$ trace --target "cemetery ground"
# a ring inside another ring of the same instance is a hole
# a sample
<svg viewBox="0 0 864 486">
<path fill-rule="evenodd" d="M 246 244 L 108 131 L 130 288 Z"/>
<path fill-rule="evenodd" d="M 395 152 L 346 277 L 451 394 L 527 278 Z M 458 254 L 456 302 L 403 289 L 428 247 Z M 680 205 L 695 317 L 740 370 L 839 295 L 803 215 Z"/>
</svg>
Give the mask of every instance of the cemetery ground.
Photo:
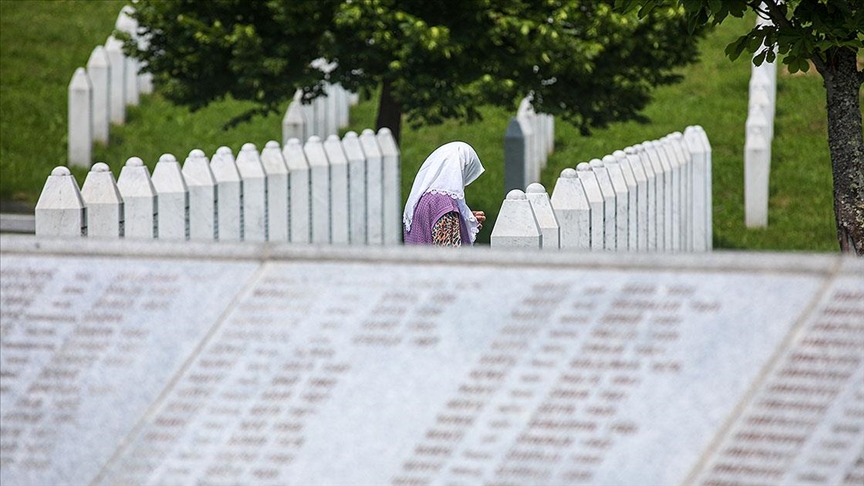
<svg viewBox="0 0 864 486">
<path fill-rule="evenodd" d="M 646 140 L 655 139 L 690 125 L 703 125 L 713 148 L 713 195 L 714 247 L 718 249 L 776 250 L 834 252 L 838 250 L 834 227 L 830 162 L 827 144 L 825 96 L 820 77 L 815 73 L 791 76 L 781 67 L 778 71 L 778 99 L 770 183 L 768 229 L 754 230 L 744 228 L 743 148 L 750 66 L 745 60 L 730 62 L 723 54 L 724 47 L 755 21 L 750 17 L 725 23 L 702 42 L 700 62 L 681 71 L 683 82 L 656 90 L 654 100 L 644 112 L 650 122 L 616 124 L 583 137 L 563 120 L 556 120 L 555 150 L 540 180 L 551 193 L 560 170 Z M 91 50 L 111 33 L 114 21 L 124 2 L 4 2 L 0 2 L 0 173 L 0 197 L 4 211 L 15 205 L 31 210 L 51 169 L 66 162 L 66 88 L 75 68 L 85 64 Z M 106 161 L 116 174 L 130 156 L 139 156 L 152 168 L 162 153 L 172 153 L 181 160 L 195 147 L 210 155 L 223 144 L 237 152 L 244 142 L 253 142 L 261 149 L 267 140 L 281 140 L 281 113 L 275 113 L 223 131 L 224 122 L 251 106 L 229 99 L 193 113 L 156 95 L 142 98 L 140 106 L 128 108 L 126 126 L 112 126 L 110 145 L 94 147 L 94 161 Z M 470 125 L 453 121 L 438 126 L 402 128 L 402 194 L 407 195 L 418 166 L 433 149 L 449 140 L 460 139 L 473 144 L 488 171 L 465 191 L 471 207 L 486 210 L 489 220 L 486 226 L 491 230 L 503 197 L 503 135 L 512 111 L 483 107 L 484 121 Z M 374 127 L 376 102 L 373 95 L 352 109 L 350 131 Z M 478 241 L 488 243 L 489 231 L 483 230 Z M 87 171 L 75 170 L 80 185 Z"/>
</svg>

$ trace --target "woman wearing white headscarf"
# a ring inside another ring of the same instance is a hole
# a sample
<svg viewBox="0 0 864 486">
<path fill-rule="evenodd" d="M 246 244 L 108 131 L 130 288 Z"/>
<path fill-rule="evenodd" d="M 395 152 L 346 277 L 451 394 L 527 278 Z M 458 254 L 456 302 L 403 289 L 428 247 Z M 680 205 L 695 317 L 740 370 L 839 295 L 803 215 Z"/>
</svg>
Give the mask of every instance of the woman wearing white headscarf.
<svg viewBox="0 0 864 486">
<path fill-rule="evenodd" d="M 465 202 L 464 187 L 478 178 L 485 171 L 474 149 L 466 143 L 457 141 L 445 144 L 433 151 L 421 166 L 416 176 L 403 213 L 404 237 L 405 244 L 430 244 L 438 246 L 450 246 L 473 245 L 477 234 L 485 220 L 485 214 L 481 211 L 471 211 Z"/>
</svg>

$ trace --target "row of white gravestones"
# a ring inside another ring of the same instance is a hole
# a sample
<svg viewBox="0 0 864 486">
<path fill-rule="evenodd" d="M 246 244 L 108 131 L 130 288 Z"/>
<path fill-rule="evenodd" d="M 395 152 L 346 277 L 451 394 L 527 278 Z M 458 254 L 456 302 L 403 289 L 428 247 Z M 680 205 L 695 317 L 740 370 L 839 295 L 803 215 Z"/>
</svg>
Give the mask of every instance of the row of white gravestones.
<svg viewBox="0 0 864 486">
<path fill-rule="evenodd" d="M 260 152 L 253 143 L 244 144 L 236 159 L 229 147 L 220 147 L 209 161 L 202 150 L 192 150 L 182 166 L 172 154 L 163 154 L 151 174 L 140 158 L 130 157 L 116 180 L 105 163 L 94 164 L 81 189 L 67 167 L 56 167 L 48 178 L 35 209 L 36 234 L 44 236 L 79 235 L 92 237 L 166 239 L 176 240 L 271 241 L 314 243 L 393 245 L 401 242 L 400 152 L 389 129 L 383 128 L 376 133 L 368 129 L 359 134 L 349 131 L 341 141 L 336 134 L 324 140 L 314 135 L 304 143 L 294 137 L 283 146 L 270 140 Z"/>
<path fill-rule="evenodd" d="M 777 69 L 776 63 L 767 61 L 758 66 L 752 65 L 749 93 L 748 114 L 746 123 L 744 157 L 745 189 L 745 223 L 747 227 L 766 227 L 768 222 L 768 202 L 771 155 L 776 107 L 776 91 Z M 758 18 L 757 25 L 770 24 L 770 20 Z M 763 45 L 763 50 L 768 48 Z"/>
<path fill-rule="evenodd" d="M 701 126 L 689 126 L 683 134 L 676 132 L 656 141 L 649 141 L 577 166 L 563 170 L 550 197 L 540 183 L 530 184 L 524 193 L 518 189 L 511 190 L 503 202 L 491 235 L 492 247 L 561 248 L 584 250 L 702 252 L 712 250 L 711 146 Z"/>
<path fill-rule="evenodd" d="M 324 138 L 338 133 L 339 129 L 349 125 L 349 108 L 359 102 L 356 94 L 347 91 L 339 84 L 325 83 L 324 88 L 324 94 L 315 98 L 307 103 L 303 103 L 303 90 L 297 90 L 293 101 L 289 104 L 282 121 L 282 134 L 283 144 L 287 144 L 288 140 L 294 138 L 305 140 L 312 136 Z"/>
<path fill-rule="evenodd" d="M 524 187 L 531 181 L 539 180 L 542 169 L 546 166 L 548 155 L 554 151 L 554 119 L 552 115 L 536 113 L 531 103 L 531 97 L 525 97 L 520 103 L 516 117 L 511 118 L 506 130 L 504 140 L 505 172 L 505 192 L 511 189 Z"/>
<path fill-rule="evenodd" d="M 92 160 L 92 146 L 94 141 L 108 145 L 110 124 L 124 125 L 126 107 L 139 105 L 140 94 L 151 94 L 153 89 L 152 74 L 139 72 L 140 64 L 136 59 L 126 56 L 123 51 L 123 42 L 110 35 L 103 46 L 98 46 L 92 51 L 86 68 L 80 67 L 74 73 L 68 88 L 68 163 L 73 166 L 90 167 Z M 143 48 L 147 46 L 147 38 L 138 35 L 137 21 L 131 17 L 132 7 L 126 5 L 121 11 L 115 24 L 116 29 L 127 33 Z"/>
</svg>

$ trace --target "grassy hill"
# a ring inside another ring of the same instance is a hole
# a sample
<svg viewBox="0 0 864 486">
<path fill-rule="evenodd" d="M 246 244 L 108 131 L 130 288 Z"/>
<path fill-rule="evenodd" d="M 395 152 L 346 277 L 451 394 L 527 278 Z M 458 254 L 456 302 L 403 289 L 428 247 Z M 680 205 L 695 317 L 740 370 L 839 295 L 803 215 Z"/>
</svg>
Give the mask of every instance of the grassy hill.
<svg viewBox="0 0 864 486">
<path fill-rule="evenodd" d="M 831 197 L 831 172 L 827 146 L 824 87 L 817 74 L 790 76 L 780 68 L 770 190 L 769 227 L 761 231 L 744 228 L 742 160 L 750 67 L 746 61 L 729 62 L 723 55 L 724 46 L 751 25 L 752 19 L 730 19 L 701 43 L 702 62 L 682 70 L 683 82 L 656 90 L 654 102 L 645 111 L 651 123 L 621 123 L 584 137 L 565 123 L 556 124 L 556 149 L 540 180 L 550 191 L 560 170 L 628 146 L 698 124 L 705 128 L 713 147 L 714 248 L 825 251 L 837 251 Z M 105 40 L 124 1 L 64 1 L 38 2 L 0 1 L 0 201 L 17 201 L 33 206 L 52 167 L 66 164 L 66 89 L 75 67 L 84 66 L 92 49 Z M 223 132 L 223 122 L 249 105 L 229 99 L 193 113 L 156 95 L 142 98 L 141 106 L 128 109 L 126 126 L 112 127 L 110 145 L 94 147 L 94 160 L 108 163 L 116 175 L 128 156 L 139 156 L 152 167 L 161 153 L 173 153 L 180 159 L 197 147 L 211 155 L 219 145 L 228 145 L 236 150 L 247 141 L 261 146 L 270 139 L 281 140 L 281 113 L 255 119 L 248 123 Z M 403 197 L 407 196 L 413 177 L 425 157 L 440 144 L 459 138 L 474 145 L 488 171 L 466 191 L 469 204 L 495 218 L 503 198 L 503 134 L 511 113 L 497 108 L 483 108 L 484 121 L 472 125 L 450 121 L 437 127 L 403 128 Z M 352 112 L 350 129 L 358 131 L 374 126 L 375 100 L 363 100 Z M 491 220 L 479 237 L 481 242 L 488 242 Z M 86 171 L 75 171 L 80 184 Z"/>
</svg>

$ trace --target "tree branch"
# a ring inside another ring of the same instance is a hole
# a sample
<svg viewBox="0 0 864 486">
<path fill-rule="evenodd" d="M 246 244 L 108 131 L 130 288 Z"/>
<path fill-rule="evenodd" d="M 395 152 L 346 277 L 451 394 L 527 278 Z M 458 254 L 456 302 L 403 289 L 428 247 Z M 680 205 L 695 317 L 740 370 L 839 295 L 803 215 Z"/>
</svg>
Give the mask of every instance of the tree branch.
<svg viewBox="0 0 864 486">
<path fill-rule="evenodd" d="M 778 27 L 783 27 L 796 31 L 799 27 L 783 14 L 780 8 L 780 0 L 750 0 L 748 4 L 757 14 L 761 13 L 765 13 L 770 20 Z M 817 70 L 821 73 L 825 73 L 827 66 L 824 60 L 815 52 L 809 58 L 814 64 Z M 759 7 L 764 5 L 765 10 L 761 10 Z"/>
</svg>

